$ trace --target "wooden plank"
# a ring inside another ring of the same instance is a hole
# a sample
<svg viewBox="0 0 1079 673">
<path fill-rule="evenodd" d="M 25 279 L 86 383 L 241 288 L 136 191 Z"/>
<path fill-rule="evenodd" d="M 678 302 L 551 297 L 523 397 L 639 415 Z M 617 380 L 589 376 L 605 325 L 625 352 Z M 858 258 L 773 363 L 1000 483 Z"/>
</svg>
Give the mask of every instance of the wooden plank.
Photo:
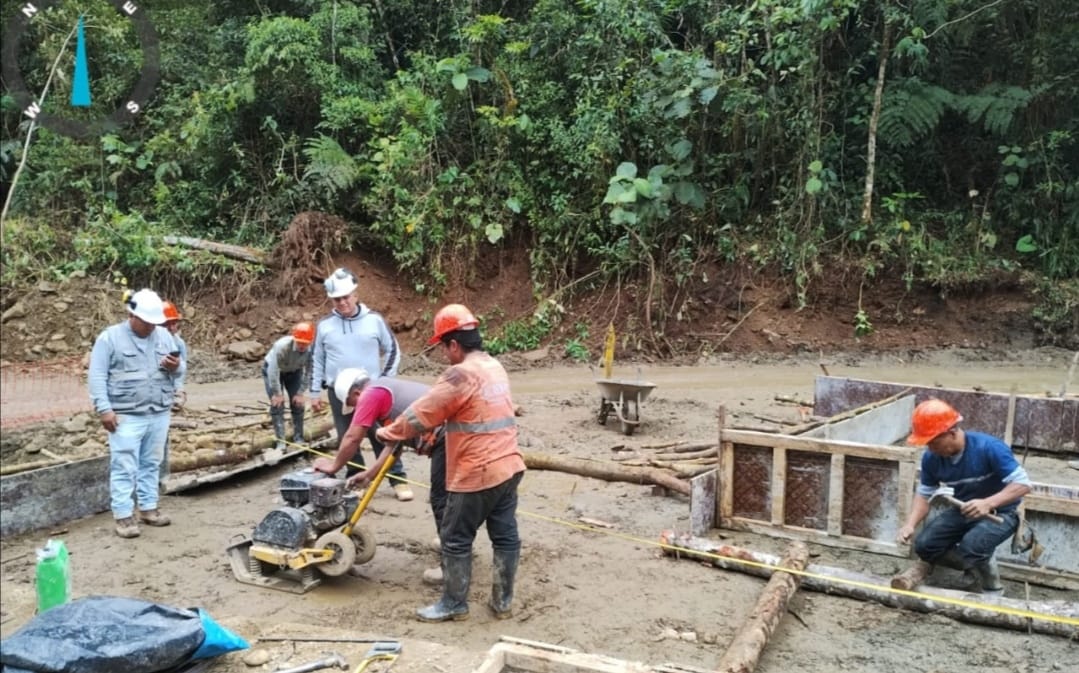
<svg viewBox="0 0 1079 673">
<path fill-rule="evenodd" d="M 913 461 L 920 458 L 921 448 L 865 444 L 836 440 L 826 440 L 752 431 L 727 429 L 723 434 L 724 440 L 734 443 L 771 448 L 817 452 L 832 454 L 839 453 L 846 455 L 875 459 L 897 461 L 909 460 Z"/>
<path fill-rule="evenodd" d="M 831 458 L 828 501 L 827 530 L 828 534 L 837 536 L 842 534 L 842 521 L 844 500 L 845 468 L 845 456 L 841 454 L 833 454 Z"/>
<path fill-rule="evenodd" d="M 1071 572 L 1041 567 L 1034 567 L 1019 563 L 1000 561 L 998 564 L 1002 578 L 1012 581 L 1029 583 L 1052 588 L 1070 591 L 1079 591 L 1079 574 Z"/>
<path fill-rule="evenodd" d="M 719 509 L 717 513 L 717 519 L 730 518 L 733 514 L 733 494 L 734 450 L 732 442 L 723 441 L 720 446 L 719 454 L 720 466 L 718 477 L 719 481 L 717 492 L 717 502 Z"/>
<path fill-rule="evenodd" d="M 715 527 L 717 516 L 717 496 L 718 470 L 712 470 L 690 479 L 690 521 L 691 531 L 700 531 L 692 533 L 702 537 Z"/>
<path fill-rule="evenodd" d="M 897 512 L 897 519 L 901 527 L 906 522 L 911 510 L 912 501 L 915 490 L 916 466 L 913 462 L 905 461 L 899 462 L 899 471 L 897 492 L 898 494 L 896 506 Z M 900 545 L 901 548 L 909 548 L 909 545 Z"/>
<path fill-rule="evenodd" d="M 907 548 L 901 549 L 897 544 L 844 535 L 830 536 L 826 531 L 790 526 L 775 526 L 770 523 L 734 517 L 721 521 L 722 527 L 734 530 L 746 531 L 771 537 L 800 540 L 829 547 L 862 551 L 907 558 L 909 554 Z"/>
<path fill-rule="evenodd" d="M 773 455 L 771 482 L 772 486 L 771 495 L 771 522 L 775 525 L 783 525 L 785 518 L 785 488 L 787 467 L 786 452 L 783 448 L 773 448 Z"/>
<path fill-rule="evenodd" d="M 1055 498 L 1032 493 L 1024 497 L 1024 501 L 1027 512 L 1034 511 L 1060 515 L 1077 519 L 1076 523 L 1079 528 L 1079 500 L 1070 500 L 1059 498 Z"/>
</svg>

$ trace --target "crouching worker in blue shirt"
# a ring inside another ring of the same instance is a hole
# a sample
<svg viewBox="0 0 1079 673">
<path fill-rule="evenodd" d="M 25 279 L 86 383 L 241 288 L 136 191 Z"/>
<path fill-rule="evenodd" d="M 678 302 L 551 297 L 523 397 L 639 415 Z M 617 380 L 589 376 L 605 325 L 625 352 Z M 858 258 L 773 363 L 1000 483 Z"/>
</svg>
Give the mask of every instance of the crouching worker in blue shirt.
<svg viewBox="0 0 1079 673">
<path fill-rule="evenodd" d="M 984 594 L 1000 596 L 1004 593 L 994 555 L 995 548 L 1015 533 L 1018 526 L 1018 505 L 1030 489 L 1030 480 L 1025 470 L 1016 460 L 1009 446 L 995 437 L 959 428 L 962 417 L 952 406 L 938 399 L 929 399 L 918 405 L 913 414 L 909 444 L 927 446 L 921 461 L 921 477 L 907 520 L 896 536 L 899 542 L 906 544 L 914 534 L 915 528 L 929 513 L 931 496 L 940 488 L 954 489 L 954 498 L 962 504 L 947 508 L 929 521 L 913 542 L 915 553 L 924 563 L 943 565 L 968 572 L 977 579 Z M 995 513 L 999 522 L 986 517 Z"/>
</svg>

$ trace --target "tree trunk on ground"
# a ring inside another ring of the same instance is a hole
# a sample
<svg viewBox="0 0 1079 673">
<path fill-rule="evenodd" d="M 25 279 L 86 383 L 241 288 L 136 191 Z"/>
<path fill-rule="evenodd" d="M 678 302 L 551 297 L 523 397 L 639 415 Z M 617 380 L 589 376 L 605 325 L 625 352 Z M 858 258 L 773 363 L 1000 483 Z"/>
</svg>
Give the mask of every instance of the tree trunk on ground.
<svg viewBox="0 0 1079 673">
<path fill-rule="evenodd" d="M 172 236 L 162 236 L 162 241 L 167 244 L 203 250 L 224 256 L 248 262 L 264 265 L 268 265 L 268 258 L 265 252 L 256 249 L 195 238 Z"/>
<path fill-rule="evenodd" d="M 232 445 L 213 448 L 196 449 L 195 451 L 171 451 L 169 471 L 175 473 L 206 467 L 235 464 L 251 458 L 276 444 L 276 437 L 268 435 L 244 445 Z M 326 421 L 305 430 L 305 440 L 310 442 L 313 438 L 333 432 L 333 421 Z"/>
<path fill-rule="evenodd" d="M 1017 630 L 1037 632 L 1079 639 L 1079 604 L 1067 601 L 1029 601 L 1005 598 L 988 598 L 982 595 L 947 590 L 934 587 L 921 587 L 919 596 L 909 596 L 893 592 L 888 585 L 888 579 L 834 567 L 811 564 L 804 570 L 815 575 L 802 577 L 802 586 L 810 590 L 868 601 L 919 612 L 937 614 L 961 621 Z M 665 554 L 702 561 L 724 569 L 765 577 L 773 574 L 773 568 L 744 563 L 778 566 L 780 560 L 777 556 L 723 544 L 685 534 L 664 531 L 660 538 Z M 1007 613 L 996 611 L 1005 608 Z"/>
<path fill-rule="evenodd" d="M 717 673 L 751 673 L 755 670 L 763 651 L 780 620 L 786 612 L 789 601 L 797 590 L 802 578 L 798 575 L 775 571 L 762 592 L 753 611 L 737 633 L 716 668 Z M 800 571 L 807 566 L 809 554 L 807 546 L 801 542 L 792 542 L 780 564 L 784 567 Z"/>
<path fill-rule="evenodd" d="M 891 580 L 890 585 L 892 588 L 905 590 L 913 590 L 920 585 L 933 569 L 932 565 L 923 561 L 919 560 L 906 570 L 894 576 Z"/>
<path fill-rule="evenodd" d="M 690 495 L 690 484 L 660 469 L 626 467 L 621 465 L 564 457 L 525 453 L 523 455 L 526 466 L 531 469 L 559 471 L 599 479 L 632 483 L 657 485 L 686 496 Z"/>
</svg>

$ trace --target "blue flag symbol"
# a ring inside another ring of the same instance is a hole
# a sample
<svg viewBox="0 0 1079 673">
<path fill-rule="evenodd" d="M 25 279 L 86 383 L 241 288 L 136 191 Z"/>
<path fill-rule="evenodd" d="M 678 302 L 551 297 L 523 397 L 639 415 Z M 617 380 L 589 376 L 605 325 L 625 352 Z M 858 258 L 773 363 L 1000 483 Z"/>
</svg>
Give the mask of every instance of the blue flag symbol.
<svg viewBox="0 0 1079 673">
<path fill-rule="evenodd" d="M 70 102 L 73 107 L 91 107 L 90 85 L 84 31 L 84 22 L 81 15 L 78 22 L 75 67 Z"/>
</svg>

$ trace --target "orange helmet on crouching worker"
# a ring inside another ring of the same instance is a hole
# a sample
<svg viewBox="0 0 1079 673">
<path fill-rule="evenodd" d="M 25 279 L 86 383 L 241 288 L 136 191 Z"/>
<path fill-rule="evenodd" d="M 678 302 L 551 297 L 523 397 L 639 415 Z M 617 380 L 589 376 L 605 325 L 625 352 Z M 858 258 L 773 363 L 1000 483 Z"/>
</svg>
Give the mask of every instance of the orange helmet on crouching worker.
<svg viewBox="0 0 1079 673">
<path fill-rule="evenodd" d="M 921 402 L 915 409 L 912 416 L 912 432 L 907 440 L 910 445 L 925 446 L 936 437 L 949 430 L 963 420 L 958 411 L 946 402 L 934 398 Z"/>
<path fill-rule="evenodd" d="M 291 335 L 295 342 L 302 344 L 311 344 L 315 338 L 315 326 L 310 322 L 304 321 L 298 323 L 292 328 Z"/>
<path fill-rule="evenodd" d="M 433 345 L 439 342 L 445 335 L 455 331 L 474 329 L 478 326 L 478 320 L 468 308 L 461 304 L 449 304 L 438 311 L 434 318 L 434 334 L 428 341 L 428 345 Z"/>
<path fill-rule="evenodd" d="M 167 322 L 177 321 L 183 319 L 177 308 L 171 301 L 163 301 L 163 310 L 166 321 Z"/>
</svg>

